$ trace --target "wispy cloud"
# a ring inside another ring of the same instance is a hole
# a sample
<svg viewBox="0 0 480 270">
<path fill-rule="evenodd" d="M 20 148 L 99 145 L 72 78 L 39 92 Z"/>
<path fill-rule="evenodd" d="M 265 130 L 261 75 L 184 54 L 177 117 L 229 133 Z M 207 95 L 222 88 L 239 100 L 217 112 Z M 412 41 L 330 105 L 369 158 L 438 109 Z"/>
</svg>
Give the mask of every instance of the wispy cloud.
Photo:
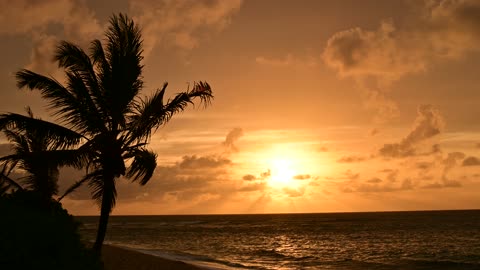
<svg viewBox="0 0 480 270">
<path fill-rule="evenodd" d="M 244 135 L 243 130 L 244 129 L 238 128 L 234 128 L 227 134 L 224 142 L 223 143 L 227 150 L 228 151 L 238 152 L 238 147 L 234 144 Z"/>
</svg>

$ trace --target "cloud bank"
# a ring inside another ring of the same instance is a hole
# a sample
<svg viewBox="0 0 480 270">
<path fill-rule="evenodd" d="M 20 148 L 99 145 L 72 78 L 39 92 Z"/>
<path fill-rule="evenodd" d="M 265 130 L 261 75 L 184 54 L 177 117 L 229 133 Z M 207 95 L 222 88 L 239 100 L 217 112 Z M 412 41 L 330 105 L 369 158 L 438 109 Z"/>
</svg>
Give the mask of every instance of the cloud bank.
<svg viewBox="0 0 480 270">
<path fill-rule="evenodd" d="M 388 97 L 388 92 L 392 83 L 407 75 L 424 71 L 437 61 L 444 59 L 456 59 L 471 51 L 479 50 L 478 43 L 480 39 L 480 2 L 475 0 L 443 0 L 441 1 L 426 1 L 421 4 L 415 3 L 414 8 L 420 7 L 420 12 L 416 12 L 417 16 L 407 25 L 397 28 L 392 20 L 382 22 L 377 30 L 368 30 L 357 27 L 335 33 L 328 41 L 323 53 L 323 59 L 326 65 L 338 72 L 341 77 L 350 77 L 354 79 L 363 93 L 367 107 L 374 108 L 378 114 L 378 121 L 387 120 L 398 115 L 398 109 L 396 103 Z"/>
</svg>

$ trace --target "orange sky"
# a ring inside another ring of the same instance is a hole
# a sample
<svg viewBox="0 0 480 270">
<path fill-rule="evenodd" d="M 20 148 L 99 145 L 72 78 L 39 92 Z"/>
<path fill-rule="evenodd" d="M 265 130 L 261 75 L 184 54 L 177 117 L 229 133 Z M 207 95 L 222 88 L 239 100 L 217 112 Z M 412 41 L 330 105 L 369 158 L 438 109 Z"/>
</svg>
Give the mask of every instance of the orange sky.
<svg viewBox="0 0 480 270">
<path fill-rule="evenodd" d="M 278 1 L 204 0 L 162 1 L 144 0 L 128 1 L 26 0 L 12 1 L 0 0 L 1 43 L 0 84 L 0 111 L 21 112 L 29 104 L 36 114 L 49 118 L 39 94 L 16 90 L 12 73 L 23 67 L 54 76 L 61 74 L 49 60 L 57 40 L 66 39 L 86 47 L 91 39 L 101 37 L 109 16 L 114 12 L 127 12 L 142 26 L 145 43 L 145 70 L 146 94 L 168 81 L 170 94 L 186 89 L 190 81 L 207 80 L 213 87 L 215 100 L 209 109 L 191 109 L 179 115 L 153 137 L 152 146 L 158 153 L 158 166 L 153 179 L 145 188 L 118 179 L 119 198 L 114 214 L 258 213 L 279 212 L 317 212 L 480 208 L 480 77 L 480 2 L 475 0 L 415 1 L 345 1 Z M 74 214 L 96 214 L 98 211 L 85 188 L 64 201 L 64 205 Z M 82 173 L 67 168 L 62 174 L 62 189 L 81 177 Z"/>
</svg>

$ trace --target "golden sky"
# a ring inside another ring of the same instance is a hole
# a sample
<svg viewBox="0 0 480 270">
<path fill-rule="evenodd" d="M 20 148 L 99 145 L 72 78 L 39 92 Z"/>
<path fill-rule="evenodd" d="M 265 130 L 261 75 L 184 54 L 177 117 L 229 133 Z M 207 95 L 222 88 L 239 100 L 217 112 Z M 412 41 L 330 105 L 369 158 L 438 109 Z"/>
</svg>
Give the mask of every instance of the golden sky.
<svg viewBox="0 0 480 270">
<path fill-rule="evenodd" d="M 90 40 L 101 37 L 112 12 L 126 12 L 142 26 L 145 46 L 145 95 L 168 81 L 170 94 L 185 90 L 192 81 L 206 80 L 212 85 L 216 99 L 208 109 L 190 109 L 175 118 L 152 138 L 152 147 L 158 154 L 158 167 L 152 180 L 145 188 L 118 179 L 118 202 L 113 214 L 267 213 L 274 212 L 324 212 L 480 208 L 480 51 L 480 0 L 392 1 L 378 0 L 295 1 L 265 0 L 98 1 L 64 0 L 0 0 L 0 57 L 0 111 L 22 112 L 28 104 L 37 115 L 50 119 L 38 94 L 16 90 L 13 73 L 23 67 L 54 76 L 62 75 L 50 60 L 56 42 L 65 39 L 87 47 Z M 98 212 L 86 188 L 65 199 L 64 204 L 73 214 L 94 214 Z M 81 177 L 82 172 L 65 169 L 61 176 L 61 189 Z M 0 148 L 4 153 L 7 148 L 4 141 Z"/>
</svg>

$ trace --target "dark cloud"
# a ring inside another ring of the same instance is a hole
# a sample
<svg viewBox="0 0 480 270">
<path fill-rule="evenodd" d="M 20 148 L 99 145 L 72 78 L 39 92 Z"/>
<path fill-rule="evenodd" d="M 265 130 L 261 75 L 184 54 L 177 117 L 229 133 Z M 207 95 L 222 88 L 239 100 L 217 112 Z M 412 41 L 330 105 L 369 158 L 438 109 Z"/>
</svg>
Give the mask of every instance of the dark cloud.
<svg viewBox="0 0 480 270">
<path fill-rule="evenodd" d="M 434 165 L 434 163 L 432 162 L 420 161 L 422 162 L 417 162 L 415 165 L 416 168 L 423 170 L 427 170 L 431 169 Z"/>
<path fill-rule="evenodd" d="M 247 174 L 242 177 L 243 180 L 248 181 L 254 181 L 256 180 L 261 181 L 267 179 L 271 176 L 271 172 L 269 168 L 267 171 L 260 173 L 260 175 L 258 176 L 251 174 Z"/>
<path fill-rule="evenodd" d="M 271 175 L 271 171 L 269 168 L 266 172 L 262 172 L 260 175 L 260 178 L 263 179 L 269 178 Z"/>
<path fill-rule="evenodd" d="M 479 158 L 472 156 L 468 156 L 470 157 L 465 158 L 462 163 L 462 166 L 480 166 L 480 160 Z"/>
<path fill-rule="evenodd" d="M 235 144 L 237 140 L 243 136 L 243 134 L 244 134 L 242 129 L 240 128 L 234 128 L 228 133 L 223 144 L 229 151 L 237 152 L 238 150 L 238 149 Z"/>
<path fill-rule="evenodd" d="M 351 163 L 362 162 L 366 160 L 367 160 L 367 158 L 363 156 L 344 156 L 337 160 L 337 162 L 342 163 Z"/>
<path fill-rule="evenodd" d="M 252 181 L 257 179 L 257 177 L 251 174 L 246 174 L 248 175 L 245 175 L 241 178 L 244 180 L 248 181 Z"/>
<path fill-rule="evenodd" d="M 343 189 L 344 192 L 353 192 L 372 193 L 393 192 L 397 191 L 410 190 L 414 188 L 414 185 L 411 179 L 407 178 L 402 181 L 399 185 L 394 185 L 390 183 L 382 183 L 385 182 L 378 178 L 373 178 L 366 181 L 368 183 L 360 183 L 362 184 L 355 183 L 351 186 Z"/>
<path fill-rule="evenodd" d="M 308 174 L 301 174 L 293 176 L 293 179 L 300 180 L 306 180 L 311 178 L 312 177 Z"/>
<path fill-rule="evenodd" d="M 205 169 L 222 167 L 226 165 L 231 165 L 232 161 L 226 158 L 219 156 L 202 156 L 198 157 L 195 155 L 191 155 L 193 156 L 186 156 L 182 157 L 182 161 L 178 163 L 178 166 L 183 169 Z"/>
<path fill-rule="evenodd" d="M 437 110 L 430 105 L 423 105 L 418 107 L 417 116 L 413 128 L 407 136 L 398 143 L 386 144 L 379 150 L 379 154 L 385 157 L 397 158 L 410 156 L 418 154 L 416 147 L 421 143 L 441 133 L 444 126 L 444 121 L 438 110 Z M 432 153 L 438 151 L 438 145 L 432 146 Z"/>
<path fill-rule="evenodd" d="M 371 183 L 379 183 L 383 182 L 382 179 L 378 178 L 379 177 L 376 177 L 372 178 L 366 181 L 366 182 Z"/>
<path fill-rule="evenodd" d="M 436 182 L 432 183 L 422 186 L 422 188 L 427 189 L 431 189 L 450 188 L 455 188 L 462 187 L 462 186 L 461 182 L 454 180 L 447 180 L 440 182 Z"/>
</svg>

